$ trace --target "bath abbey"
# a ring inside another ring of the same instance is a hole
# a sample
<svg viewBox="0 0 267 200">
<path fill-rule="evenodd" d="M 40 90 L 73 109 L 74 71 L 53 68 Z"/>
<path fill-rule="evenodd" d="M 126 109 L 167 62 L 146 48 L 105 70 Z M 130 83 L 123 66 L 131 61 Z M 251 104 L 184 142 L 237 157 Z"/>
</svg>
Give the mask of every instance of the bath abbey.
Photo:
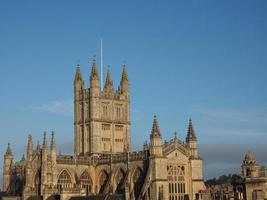
<svg viewBox="0 0 267 200">
<path fill-rule="evenodd" d="M 136 134 L 131 134 L 130 103 L 130 96 L 129 81 L 126 66 L 123 65 L 121 80 L 118 89 L 114 89 L 110 70 L 108 70 L 104 86 L 101 88 L 96 62 L 93 61 L 90 74 L 90 88 L 85 87 L 79 64 L 77 67 L 74 82 L 74 153 L 70 155 L 58 154 L 56 137 L 53 131 L 49 136 L 44 132 L 41 144 L 34 142 L 34 138 L 29 134 L 27 144 L 27 151 L 20 161 L 15 161 L 10 143 L 4 156 L 3 177 L 3 192 L 22 200 L 41 199 L 58 199 L 62 200 L 77 199 L 89 199 L 162 200 L 186 200 L 201 199 L 201 195 L 205 188 L 202 172 L 202 160 L 198 153 L 197 135 L 193 127 L 192 120 L 188 122 L 187 136 L 184 140 L 177 138 L 176 133 L 170 141 L 163 141 L 164 136 L 161 131 L 157 116 L 151 119 L 150 141 L 145 143 L 139 151 L 131 151 L 131 137 Z"/>
</svg>

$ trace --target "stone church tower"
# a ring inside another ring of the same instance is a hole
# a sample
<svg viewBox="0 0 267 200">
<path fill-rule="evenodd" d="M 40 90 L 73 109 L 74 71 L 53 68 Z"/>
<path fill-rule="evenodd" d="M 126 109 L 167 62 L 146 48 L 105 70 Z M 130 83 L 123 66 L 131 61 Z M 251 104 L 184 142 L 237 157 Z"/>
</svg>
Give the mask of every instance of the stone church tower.
<svg viewBox="0 0 267 200">
<path fill-rule="evenodd" d="M 109 153 L 119 153 L 130 150 L 130 106 L 129 83 L 128 77 L 125 64 L 123 70 L 119 88 L 116 91 L 114 88 L 110 70 L 108 70 L 104 87 L 102 91 L 99 82 L 99 78 L 96 63 L 93 61 L 90 77 L 90 86 L 87 90 L 84 86 L 84 83 L 79 65 L 77 67 L 74 83 L 74 108 L 75 106 L 74 115 L 75 153 L 77 155 L 95 155 Z"/>
<path fill-rule="evenodd" d="M 34 146 L 33 138 L 29 134 L 26 157 L 18 161 L 14 161 L 10 145 L 8 145 L 4 158 L 3 175 L 3 190 L 7 196 L 16 196 L 24 200 L 38 199 L 47 200 L 59 199 L 64 200 L 90 199 L 145 200 L 192 200 L 201 195 L 205 189 L 202 172 L 202 160 L 199 155 L 196 134 L 190 118 L 185 141 L 178 138 L 176 133 L 172 139 L 163 141 L 164 135 L 159 128 L 158 117 L 154 116 L 151 132 L 146 135 L 150 138 L 150 142 L 144 144 L 143 148 L 136 151 L 131 151 L 130 122 L 130 100 L 129 81 L 125 65 L 124 64 L 119 88 L 115 91 L 110 70 L 108 70 L 104 87 L 100 86 L 96 64 L 94 60 L 89 78 L 90 86 L 86 89 L 79 65 L 77 66 L 74 85 L 74 154 L 58 154 L 56 141 L 54 133 L 49 136 L 44 132 L 41 146 L 38 141 Z"/>
</svg>

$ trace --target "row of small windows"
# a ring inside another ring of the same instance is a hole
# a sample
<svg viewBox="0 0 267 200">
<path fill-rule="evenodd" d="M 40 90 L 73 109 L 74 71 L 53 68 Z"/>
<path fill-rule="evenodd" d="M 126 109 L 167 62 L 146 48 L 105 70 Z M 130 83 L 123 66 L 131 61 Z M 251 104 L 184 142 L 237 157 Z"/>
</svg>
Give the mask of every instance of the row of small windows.
<svg viewBox="0 0 267 200">
<path fill-rule="evenodd" d="M 123 131 L 123 126 L 121 125 L 115 125 L 115 131 Z"/>
<path fill-rule="evenodd" d="M 110 124 L 102 124 L 102 130 L 106 131 L 109 130 L 110 130 Z"/>
<path fill-rule="evenodd" d="M 168 179 L 170 181 L 185 181 L 184 178 L 184 176 L 176 176 L 176 174 L 173 175 L 175 176 L 170 176 L 169 174 Z"/>
<path fill-rule="evenodd" d="M 101 140 L 104 142 L 108 142 L 112 139 L 108 138 L 102 138 Z M 123 142 L 123 139 L 115 139 L 115 142 Z"/>
<path fill-rule="evenodd" d="M 102 130 L 105 131 L 109 131 L 111 129 L 111 125 L 109 124 L 102 124 Z M 123 131 L 123 126 L 121 125 L 115 125 L 115 131 Z"/>
<path fill-rule="evenodd" d="M 123 142 L 123 139 L 115 139 L 115 142 Z"/>
</svg>

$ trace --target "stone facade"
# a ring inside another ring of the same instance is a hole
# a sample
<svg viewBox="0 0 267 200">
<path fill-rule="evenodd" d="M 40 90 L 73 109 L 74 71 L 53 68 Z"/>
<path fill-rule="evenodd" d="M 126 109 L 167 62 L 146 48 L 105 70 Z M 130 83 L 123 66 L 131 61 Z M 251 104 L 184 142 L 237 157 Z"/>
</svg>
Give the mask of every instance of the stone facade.
<svg viewBox="0 0 267 200">
<path fill-rule="evenodd" d="M 22 199 L 41 198 L 45 200 L 59 198 L 65 200 L 84 197 L 93 198 L 105 195 L 115 195 L 113 199 L 119 199 L 174 200 L 194 199 L 197 194 L 205 189 L 202 172 L 202 161 L 198 154 L 197 138 L 190 118 L 186 141 L 182 141 L 175 136 L 170 141 L 162 142 L 162 136 L 156 116 L 154 117 L 149 143 L 145 143 L 142 150 L 135 152 L 131 152 L 130 111 L 130 98 L 129 83 L 126 66 L 123 66 L 122 76 L 118 90 L 114 90 L 110 71 L 108 71 L 104 89 L 100 87 L 96 63 L 93 62 L 90 78 L 90 88 L 85 89 L 79 66 L 77 68 L 74 83 L 74 155 L 57 155 L 56 139 L 54 133 L 51 134 L 50 146 L 45 132 L 42 145 L 34 145 L 32 135 L 28 136 L 27 156 L 14 163 L 13 155 L 9 144 L 4 158 L 3 177 L 3 191 L 7 194 L 21 196 Z"/>
<path fill-rule="evenodd" d="M 248 200 L 260 200 L 267 199 L 267 169 L 263 166 L 261 167 L 257 162 L 253 154 L 249 151 L 246 155 L 242 165 L 242 174 L 244 190 L 244 198 Z"/>
</svg>

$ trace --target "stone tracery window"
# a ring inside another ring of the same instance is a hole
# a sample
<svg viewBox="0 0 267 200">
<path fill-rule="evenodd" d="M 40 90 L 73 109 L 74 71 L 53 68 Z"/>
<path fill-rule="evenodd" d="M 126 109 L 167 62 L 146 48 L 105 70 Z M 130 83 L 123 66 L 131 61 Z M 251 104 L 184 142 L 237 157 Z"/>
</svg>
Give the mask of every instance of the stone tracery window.
<svg viewBox="0 0 267 200">
<path fill-rule="evenodd" d="M 133 178 L 134 187 L 134 191 L 133 191 L 136 198 L 137 198 L 141 190 L 143 178 L 143 174 L 141 169 L 138 167 L 134 172 L 133 176 L 132 180 Z"/>
<path fill-rule="evenodd" d="M 99 179 L 99 193 L 103 193 L 107 182 L 108 180 L 108 175 L 106 171 L 102 171 L 100 174 Z"/>
<path fill-rule="evenodd" d="M 184 166 L 176 165 L 168 165 L 167 167 L 168 175 L 169 193 L 169 200 L 184 200 L 184 197 L 186 193 L 185 182 L 185 168 Z"/>
<path fill-rule="evenodd" d="M 83 172 L 80 178 L 81 187 L 85 189 L 86 189 L 86 193 L 87 195 L 91 193 L 92 191 L 92 181 L 90 176 L 88 172 L 86 171 L 84 172 Z"/>
<path fill-rule="evenodd" d="M 69 174 L 66 170 L 63 170 L 59 176 L 58 179 L 58 187 L 63 188 L 71 188 L 72 186 L 71 178 Z"/>
<path fill-rule="evenodd" d="M 36 195 L 41 195 L 41 170 L 39 169 L 36 173 L 34 180 L 35 186 Z"/>
<path fill-rule="evenodd" d="M 120 107 L 116 107 L 116 116 L 117 118 L 121 118 L 121 108 Z"/>
<path fill-rule="evenodd" d="M 107 105 L 103 105 L 102 108 L 102 113 L 103 117 L 107 117 L 108 115 L 108 106 Z"/>
<path fill-rule="evenodd" d="M 118 171 L 115 178 L 116 189 L 116 193 L 122 193 L 121 187 L 123 183 L 125 175 L 125 172 L 121 169 L 119 170 Z"/>
</svg>

